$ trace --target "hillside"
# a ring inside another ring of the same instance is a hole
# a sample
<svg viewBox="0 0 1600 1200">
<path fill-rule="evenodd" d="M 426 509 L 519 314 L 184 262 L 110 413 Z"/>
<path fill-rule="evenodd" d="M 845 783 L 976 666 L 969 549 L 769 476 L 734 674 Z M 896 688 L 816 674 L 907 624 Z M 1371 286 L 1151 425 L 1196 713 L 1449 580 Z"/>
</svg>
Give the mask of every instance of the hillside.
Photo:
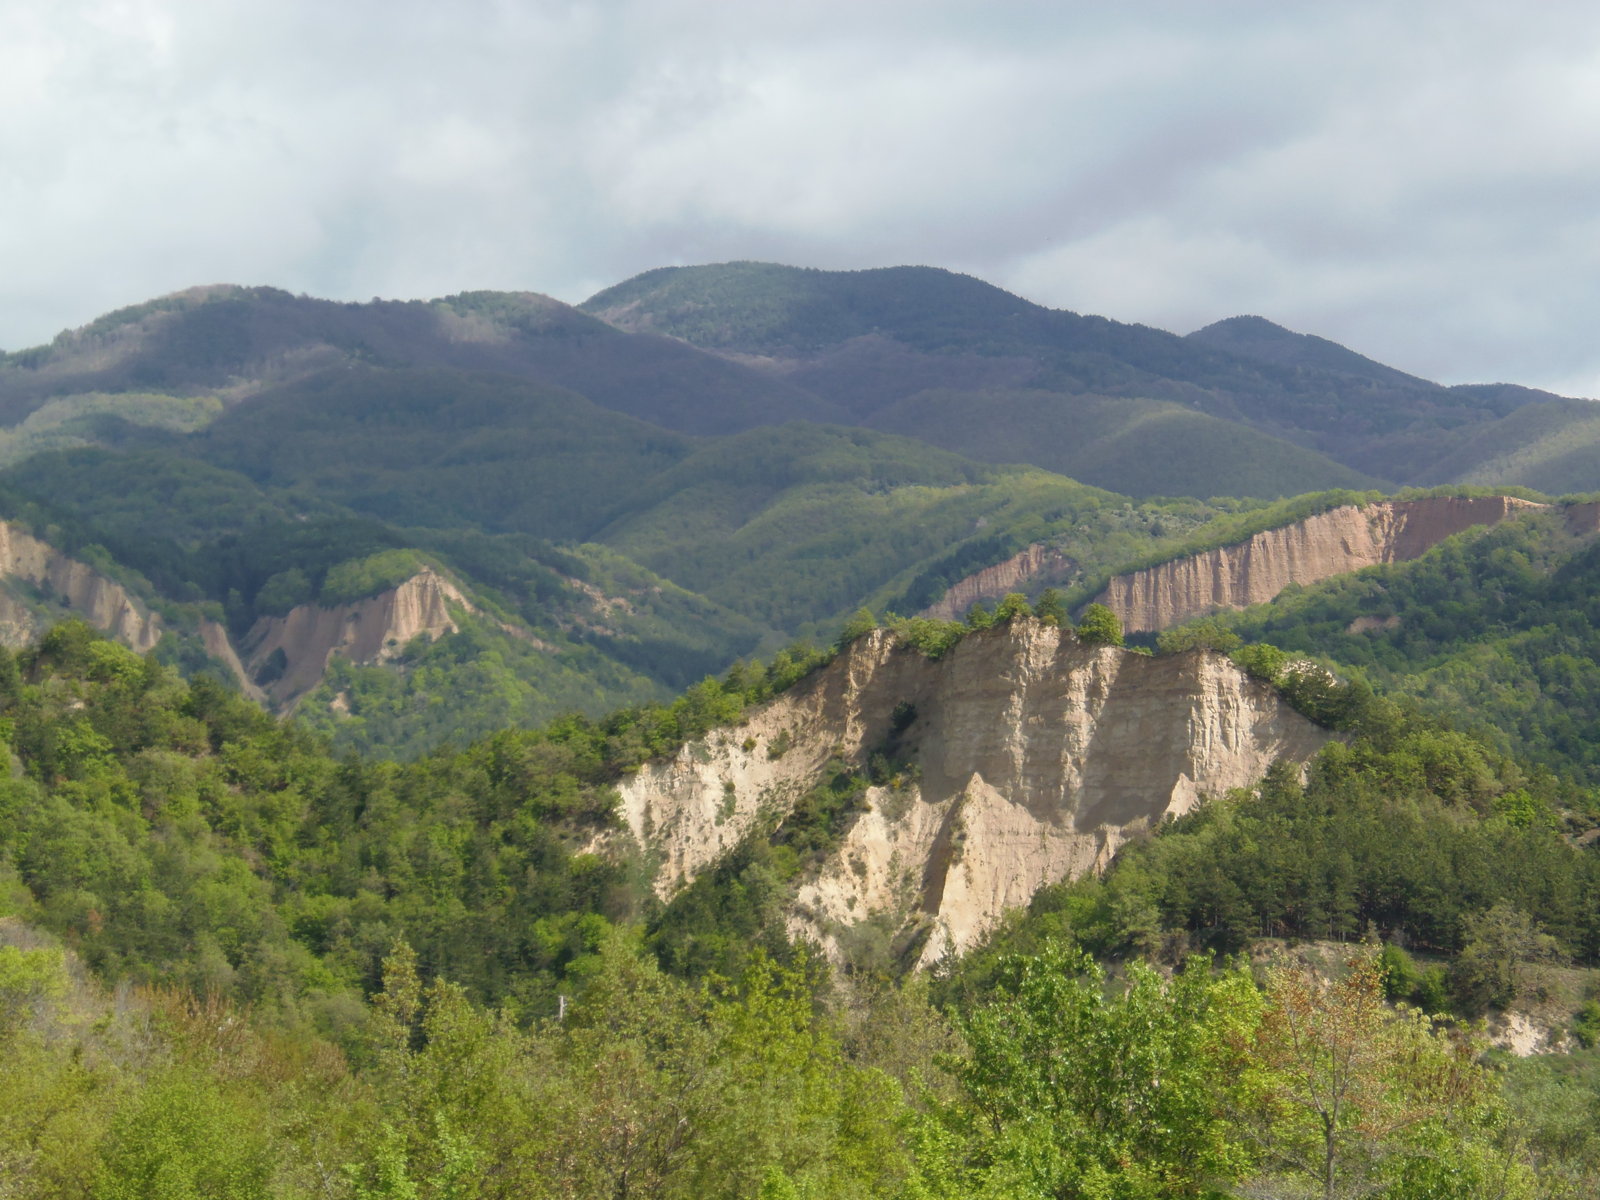
<svg viewBox="0 0 1600 1200">
<path fill-rule="evenodd" d="M 1246 541 L 1114 577 L 1096 600 L 1114 611 L 1129 632 L 1155 632 L 1219 610 L 1243 608 L 1268 601 L 1294 585 L 1303 586 L 1379 564 L 1416 559 L 1447 538 L 1473 528 L 1494 525 L 1547 507 L 1538 503 L 1509 496 L 1462 496 L 1423 497 L 1338 507 L 1290 524 L 1258 533 Z"/>
<path fill-rule="evenodd" d="M 251 630 L 301 609 L 295 629 L 323 629 L 328 574 L 388 553 L 410 553 L 448 573 L 476 615 L 422 652 L 350 656 L 306 649 L 304 686 L 274 697 L 352 744 L 411 748 L 572 707 L 591 713 L 674 691 L 746 654 L 800 637 L 827 638 L 861 605 L 892 612 L 954 611 L 944 595 L 999 598 L 966 581 L 1032 552 L 1050 558 L 1051 580 L 1079 603 L 1115 571 L 1181 553 L 1203 527 L 1268 507 L 1259 497 L 1374 484 L 1357 441 L 1422 470 L 1428 453 L 1479 446 L 1473 430 L 1564 409 L 1514 387 L 1441 388 L 1253 317 L 1224 322 L 1189 337 L 1038 307 L 977 280 L 925 267 L 846 273 L 731 264 L 653 272 L 600 294 L 581 311 L 531 293 L 466 293 L 430 302 L 335 304 L 265 288 L 201 287 L 118 312 L 0 362 L 0 516 L 20 520 L 59 553 L 119 571 L 177 640 L 161 653 L 191 669 L 226 669 L 225 640 L 249 689 L 284 665 L 257 661 Z M 443 696 L 485 710 L 456 728 L 436 717 Z M 468 663 L 474 654 L 503 664 L 487 677 Z"/>
<path fill-rule="evenodd" d="M 595 295 L 581 307 L 625 329 L 667 333 L 815 391 L 867 418 L 884 407 L 932 387 L 977 392 L 1023 388 L 1071 395 L 1166 400 L 1318 452 L 1364 476 L 1409 483 L 1466 428 L 1497 419 L 1519 405 L 1553 397 L 1517 389 L 1450 389 L 1385 368 L 1323 339 L 1305 338 L 1256 318 L 1235 318 L 1182 338 L 1159 330 L 1038 306 L 978 280 L 933 268 L 904 267 L 852 272 L 804 270 L 757 262 L 653 270 Z M 1063 434 L 1037 415 L 1008 435 L 1013 444 L 1059 445 Z M 1220 470 L 1197 495 L 1237 494 Z"/>
<path fill-rule="evenodd" d="M 1035 306 L 979 281 L 924 267 L 846 273 L 736 264 L 649 272 L 575 309 L 529 293 L 471 293 L 426 303 L 333 304 L 266 289 L 205 287 L 123 311 L 0 362 L 0 1082 L 0 1195 L 108 1200 L 568 1200 L 572 1197 L 757 1200 L 1382 1195 L 1394 1200 L 1577 1200 L 1600 1183 L 1600 501 L 1349 489 L 1422 474 L 1585 480 L 1588 407 L 1501 384 L 1445 389 L 1258 318 L 1234 318 L 1186 337 Z M 1317 1088 L 1332 1068 L 1340 1119 Z"/>
<path fill-rule="evenodd" d="M 579 391 L 595 403 L 689 432 L 719 432 L 782 420 L 834 418 L 842 414 L 810 394 L 665 338 L 626 335 L 551 298 L 531 293 L 468 293 L 427 302 L 335 303 L 258 287 L 199 287 L 109 314 L 44 346 L 0 357 L 0 420 L 12 425 L 55 396 L 144 393 L 176 397 L 217 396 L 229 403 L 336 368 L 439 369 L 492 372 Z"/>
<path fill-rule="evenodd" d="M 1024 905 L 1041 886 L 1103 869 L 1124 842 L 1192 809 L 1202 798 L 1253 782 L 1276 760 L 1305 761 L 1329 736 L 1219 655 L 1159 659 L 1081 643 L 1071 632 L 1021 619 L 967 637 L 935 662 L 883 631 L 858 640 L 818 674 L 741 720 L 623 782 L 620 809 L 629 831 L 659 866 L 655 890 L 669 899 L 747 837 L 812 838 L 819 855 L 803 870 L 789 921 L 791 935 L 816 940 L 838 958 L 845 947 L 880 938 L 906 961 L 928 965 L 971 948 L 1009 909 Z M 795 830 L 814 818 L 806 797 L 832 770 L 858 772 L 861 789 L 825 830 Z M 871 783 L 865 775 L 873 758 L 884 761 Z"/>
<path fill-rule="evenodd" d="M 1388 694 L 1411 698 L 1425 710 L 1470 731 L 1501 750 L 1592 786 L 1599 780 L 1600 680 L 1592 666 L 1600 650 L 1594 632 L 1593 597 L 1600 586 L 1600 549 L 1593 505 L 1581 504 L 1531 512 L 1473 536 L 1452 537 L 1413 562 L 1381 565 L 1292 592 L 1243 612 L 1214 618 L 1241 636 L 1334 663 L 1337 670 L 1358 672 Z"/>
<path fill-rule="evenodd" d="M 1564 792 L 1463 738 L 1314 672 L 1259 683 L 1204 650 L 1157 658 L 1079 644 L 1065 631 L 1025 619 L 966 638 L 936 662 L 872 633 L 827 665 L 783 661 L 699 686 L 670 706 L 501 734 L 403 766 L 326 751 L 205 680 L 194 683 L 69 625 L 19 655 L 0 654 L 0 712 L 15 765 L 0 807 L 0 1046 L 15 1069 L 0 1074 L 0 1137 L 12 1180 L 36 1194 L 105 1194 L 159 1172 L 162 1194 L 295 1196 L 306 1178 L 342 1200 L 444 1177 L 457 1197 L 607 1195 L 618 1172 L 648 1170 L 668 1195 L 818 1194 L 899 1200 L 956 1179 L 956 1194 L 1004 1194 L 1023 1169 L 1070 1179 L 1085 1160 L 1115 1185 L 1157 1179 L 1150 1196 L 1227 1185 L 1246 1194 L 1317 1180 L 1295 1155 L 1315 1111 L 1296 1104 L 1306 1065 L 1343 1046 L 1363 1093 L 1423 1115 L 1378 1135 L 1386 1179 L 1446 1168 L 1475 1197 L 1511 1179 L 1527 1197 L 1600 1177 L 1580 1129 L 1596 1092 L 1589 1050 L 1486 1069 L 1477 1035 L 1441 1011 L 1522 1023 L 1531 1001 L 1582 1031 L 1587 975 L 1536 956 L 1595 961 L 1595 860 L 1556 828 Z M 631 833 L 688 855 L 740 830 L 754 808 L 749 832 L 661 906 L 648 893 L 654 860 L 626 853 Z M 892 968 L 922 953 L 926 930 L 982 939 L 926 977 L 898 982 Z M 1105 867 L 1043 889 L 997 922 L 990 905 L 1065 867 Z M 1205 949 L 1238 950 L 1269 930 L 1303 943 L 1259 947 L 1257 964 L 1215 967 Z M 1287 710 L 1280 695 L 1344 725 L 1338 740 Z M 837 966 L 791 941 L 790 931 L 830 936 Z M 667 1157 L 618 1137 L 643 1129 L 672 1142 Z M 1363 926 L 1415 948 L 1351 946 Z M 1115 1086 L 1115 1120 L 1091 1123 L 1106 1080 Z M 1265 760 L 1312 753 L 1307 776 Z M 1427 1004 L 1431 1018 L 1387 1006 L 1385 997 Z M 1248 785 L 1194 804 L 1200 786 Z M 1498 1138 L 1515 1107 L 1519 1140 Z M 1185 815 L 1147 830 L 1169 806 Z"/>
<path fill-rule="evenodd" d="M 1364 488 L 1375 484 L 1371 478 L 1312 451 L 1173 402 L 1060 393 L 1040 389 L 980 392 L 928 391 L 911 395 L 871 414 L 866 425 L 912 437 L 988 462 L 1033 464 L 1092 485 L 1134 496 L 1196 496 L 1216 494 L 1220 484 L 1228 494 L 1272 497 L 1337 487 Z"/>
<path fill-rule="evenodd" d="M 1556 495 L 1592 491 L 1600 468 L 1600 406 L 1589 400 L 1563 400 L 1517 409 L 1500 420 L 1475 431 L 1450 453 L 1430 466 L 1429 475 L 1441 481 L 1473 483 L 1489 480 L 1518 484 Z"/>
</svg>

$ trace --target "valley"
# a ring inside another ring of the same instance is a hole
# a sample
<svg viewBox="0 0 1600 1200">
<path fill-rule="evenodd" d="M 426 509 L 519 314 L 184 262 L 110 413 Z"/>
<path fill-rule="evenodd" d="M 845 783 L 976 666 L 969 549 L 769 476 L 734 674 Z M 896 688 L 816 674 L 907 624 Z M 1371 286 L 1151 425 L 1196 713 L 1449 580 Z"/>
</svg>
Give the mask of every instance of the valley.
<svg viewBox="0 0 1600 1200">
<path fill-rule="evenodd" d="M 1443 387 L 1254 316 L 1183 335 L 1035 305 L 974 278 L 928 267 L 842 272 L 736 263 L 648 271 L 573 306 L 530 292 L 469 292 L 425 302 L 335 303 L 261 287 L 198 287 L 120 311 L 0 361 L 0 722 L 11 768 L 0 784 L 0 1047 L 16 1064 L 0 1109 L 0 1165 L 40 1195 L 124 1195 L 121 1181 L 192 1159 L 186 1195 L 894 1197 L 1310 1195 L 1294 1027 L 1358 1042 L 1363 1103 L 1416 1116 L 1376 1134 L 1358 1113 L 1340 1135 L 1352 1179 L 1384 1196 L 1580 1196 L 1600 1179 L 1600 1145 L 1572 1117 L 1600 1102 L 1600 462 L 1588 459 L 1590 403 L 1503 384 Z"/>
</svg>

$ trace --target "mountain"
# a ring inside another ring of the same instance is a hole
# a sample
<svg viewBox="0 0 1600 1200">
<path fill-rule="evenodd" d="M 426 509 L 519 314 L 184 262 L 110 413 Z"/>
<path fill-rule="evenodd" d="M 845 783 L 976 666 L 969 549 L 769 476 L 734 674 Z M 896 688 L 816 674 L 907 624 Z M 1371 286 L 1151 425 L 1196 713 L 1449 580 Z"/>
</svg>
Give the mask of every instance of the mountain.
<svg viewBox="0 0 1600 1200">
<path fill-rule="evenodd" d="M 60 555 L 109 568 L 177 640 L 171 660 L 225 672 L 353 745 L 418 748 L 507 722 L 662 698 L 739 657 L 802 637 L 829 639 L 853 610 L 964 612 L 973 597 L 1036 558 L 1076 605 L 1116 573 L 1258 533 L 1283 514 L 1261 499 L 1193 499 L 1373 488 L 1373 473 L 1350 447 L 1365 438 L 1420 470 L 1423 445 L 1472 449 L 1473 430 L 1565 409 L 1511 387 L 1443 389 L 1253 317 L 1224 322 L 1189 337 L 1041 308 L 975 279 L 929 268 L 824 273 L 752 263 L 652 272 L 600 294 L 580 310 L 531 293 L 467 293 L 430 302 L 337 304 L 264 288 L 202 287 L 117 312 L 0 364 L 0 511 Z M 460 593 L 454 630 L 403 652 L 334 633 L 348 605 L 373 605 L 430 569 Z M 306 634 L 302 655 L 257 633 L 273 620 Z M 438 714 L 444 696 L 476 712 L 449 729 Z M 329 583 L 347 576 L 367 581 L 358 595 Z"/>
<path fill-rule="evenodd" d="M 874 413 L 865 421 L 869 426 L 913 437 L 984 461 L 1033 464 L 1097 486 L 1135 496 L 1215 494 L 1220 486 L 1230 494 L 1269 497 L 1337 487 L 1362 488 L 1374 486 L 1374 479 L 1303 447 L 1171 401 L 1066 394 L 1039 389 L 960 393 L 940 389 L 916 393 Z"/>
<path fill-rule="evenodd" d="M 1025 388 L 1073 395 L 1170 401 L 1322 454 L 1364 476 L 1408 482 L 1449 445 L 1460 427 L 1485 423 L 1547 395 L 1526 390 L 1446 388 L 1381 366 L 1322 339 L 1304 338 L 1257 318 L 1235 318 L 1182 338 L 1161 330 L 1044 308 L 972 278 L 925 266 L 831 273 L 750 262 L 655 270 L 601 292 L 580 306 L 622 328 L 667 333 L 736 361 L 748 362 L 848 407 L 862 419 L 930 388 L 980 393 Z M 1055 446 L 1066 436 L 1036 414 L 1005 434 L 1011 444 Z M 1219 471 L 1200 494 L 1238 494 Z"/>
<path fill-rule="evenodd" d="M 1035 308 L 975 281 L 914 269 L 847 278 L 775 268 L 654 277 L 610 314 L 632 333 L 534 297 L 478 295 L 419 305 L 337 305 L 231 288 L 168 297 L 0 366 L 0 721 L 0 1115 L 0 1160 L 17 1195 L 683 1196 L 1242 1195 L 1600 1194 L 1592 1113 L 1600 1099 L 1600 500 L 1337 490 L 1266 501 L 1226 493 L 1371 478 L 1347 451 L 1494 470 L 1491 452 L 1571 435 L 1584 413 L 1502 385 L 1444 390 L 1252 318 L 1187 339 Z M 1008 458 L 1020 450 L 1153 490 L 1219 486 L 1220 498 L 1139 499 Z M 1067 613 L 1098 594 L 1140 629 L 1247 602 L 1126 650 L 1114 612 Z M 1330 1127 L 1321 1088 L 1331 1061 L 1347 1118 Z M 1525 1061 L 1484 1063 L 1484 1032 Z M 678 331 L 649 332 L 658 298 Z"/>
<path fill-rule="evenodd" d="M 793 419 L 829 420 L 845 414 L 806 391 L 664 337 L 626 335 L 551 298 L 531 293 L 468 293 L 428 302 L 339 303 L 291 295 L 278 289 L 215 286 L 192 289 L 112 313 L 41 347 L 0 357 L 0 421 L 17 422 L 53 398 L 86 394 L 215 395 L 232 402 L 333 369 L 352 367 L 489 371 L 581 391 L 596 404 L 641 416 L 667 428 L 715 433 Z"/>
<path fill-rule="evenodd" d="M 1472 431 L 1450 453 L 1432 464 L 1429 472 L 1437 481 L 1475 484 L 1487 480 L 1518 484 L 1556 495 L 1594 491 L 1600 475 L 1600 406 L 1590 400 L 1562 400 L 1517 408 L 1502 419 Z"/>
<path fill-rule="evenodd" d="M 1290 368 L 1329 372 L 1374 383 L 1405 387 L 1431 387 L 1428 381 L 1401 372 L 1358 354 L 1332 341 L 1316 336 L 1295 333 L 1259 316 L 1239 316 L 1216 322 L 1188 335 L 1188 340 L 1230 352 L 1237 355 Z"/>
</svg>

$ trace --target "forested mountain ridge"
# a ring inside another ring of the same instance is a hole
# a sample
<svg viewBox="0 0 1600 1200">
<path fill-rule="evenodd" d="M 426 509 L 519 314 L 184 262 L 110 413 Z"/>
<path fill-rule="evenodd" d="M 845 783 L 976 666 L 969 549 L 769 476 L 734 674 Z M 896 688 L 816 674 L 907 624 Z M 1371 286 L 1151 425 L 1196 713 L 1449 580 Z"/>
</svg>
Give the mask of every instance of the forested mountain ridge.
<svg viewBox="0 0 1600 1200">
<path fill-rule="evenodd" d="M 603 407 L 644 415 L 659 425 L 694 432 L 717 432 L 792 419 L 830 420 L 844 415 L 811 394 L 664 338 L 626 335 L 556 300 L 533 293 L 469 292 L 429 302 L 341 303 L 294 295 L 275 288 L 219 285 L 191 289 L 112 313 L 47 344 L 0 358 L 0 415 L 12 424 L 52 397 L 79 394 L 157 393 L 179 396 L 216 395 L 235 403 L 269 386 L 281 386 L 346 366 L 491 372 L 576 390 Z"/>
<path fill-rule="evenodd" d="M 1037 306 L 977 280 L 926 267 L 831 273 L 740 262 L 651 272 L 602 292 L 577 309 L 533 293 L 466 293 L 429 302 L 338 304 L 265 288 L 201 287 L 113 313 L 50 344 L 0 358 L 0 413 L 13 427 L 45 407 L 33 437 L 119 443 L 143 428 L 191 428 L 215 414 L 188 408 L 218 399 L 230 404 L 352 366 L 492 374 L 580 394 L 596 405 L 683 433 L 713 435 L 796 420 L 862 424 L 909 434 L 989 461 L 1033 463 L 1125 494 L 1272 495 L 1317 488 L 1481 478 L 1499 468 L 1470 449 L 1473 430 L 1553 396 L 1504 385 L 1442 388 L 1257 318 L 1233 318 L 1187 336 Z"/>
<path fill-rule="evenodd" d="M 1160 330 L 1045 308 L 972 278 L 925 266 L 831 273 L 755 262 L 654 270 L 595 295 L 581 307 L 628 329 L 667 332 L 700 346 L 755 363 L 851 408 L 868 421 L 884 406 L 933 389 L 963 393 L 977 406 L 990 394 L 1026 388 L 1072 397 L 1168 400 L 1324 454 L 1351 470 L 1393 483 L 1420 482 L 1419 471 L 1461 439 L 1461 429 L 1495 420 L 1522 405 L 1555 397 L 1516 388 L 1446 388 L 1376 364 L 1332 343 L 1291 333 L 1258 318 L 1235 318 L 1182 338 Z M 1047 418 L 1019 415 L 1034 439 L 1054 444 Z M 1301 490 L 1350 484 L 1349 478 L 1307 477 Z M 1073 405 L 1054 411 L 1052 420 L 1077 420 Z M 1029 438 L 1019 434 L 1009 444 L 1023 447 Z M 1089 481 L 1117 488 L 1104 477 Z"/>
<path fill-rule="evenodd" d="M 529 1197 L 954 1200 L 970 1196 L 1137 1200 L 1293 1195 L 1567 1200 L 1600 1192 L 1600 896 L 1594 507 L 1572 503 L 1449 535 L 1416 558 L 1290 588 L 1266 605 L 1164 631 L 1154 648 L 1124 649 L 1117 614 L 1090 601 L 1110 577 L 1337 513 L 1395 510 L 1377 490 L 1259 499 L 1321 482 L 1366 489 L 1375 471 L 1333 453 L 1475 463 L 1484 430 L 1586 411 L 1502 388 L 1444 389 L 1248 318 L 1188 338 L 1040 309 L 975 281 L 921 268 L 851 274 L 743 267 L 650 275 L 627 297 L 635 332 L 533 295 L 472 294 L 424 304 L 333 305 L 256 289 L 210 289 L 155 302 L 0 362 L 0 515 L 40 562 L 91 568 L 163 636 L 142 656 L 69 621 L 0 663 L 0 1175 L 18 1197 L 507 1200 Z M 1094 459 L 1134 491 L 1225 497 L 1141 499 L 1005 459 L 1030 442 L 1055 465 Z M 74 591 L 5 580 L 31 621 L 67 614 Z M 1519 1050 L 1561 1051 L 1495 1065 L 1474 1022 L 1520 1029 Z M 223 682 L 222 652 L 293 718 L 273 717 Z M 1056 590 L 1027 597 L 1020 561 L 1045 567 Z M 916 616 L 956 586 L 964 620 Z M 974 459 L 973 411 L 1003 426 Z"/>
<path fill-rule="evenodd" d="M 1168 556 L 1229 515 L 1266 509 L 1262 500 L 1127 500 L 1123 495 L 1273 496 L 1319 485 L 1371 490 L 1372 475 L 1311 447 L 1328 430 L 1378 429 L 1386 395 L 1401 457 L 1413 433 L 1458 449 L 1450 470 L 1470 470 L 1485 442 L 1470 432 L 1501 412 L 1568 410 L 1507 388 L 1443 389 L 1253 318 L 1230 321 L 1189 337 L 1041 308 L 973 279 L 921 267 L 845 274 L 734 264 L 652 273 L 596 297 L 586 312 L 531 293 L 467 293 L 431 302 L 335 304 L 264 288 L 202 287 L 119 312 L 0 362 L 0 409 L 13 421 L 0 448 L 0 516 L 20 519 L 60 552 L 116 569 L 188 645 L 167 655 L 196 668 L 221 629 L 253 678 L 287 666 L 255 660 L 246 641 L 258 623 L 320 601 L 328 572 L 402 550 L 440 564 L 487 617 L 438 641 L 421 658 L 388 653 L 381 672 L 335 655 L 327 682 L 298 691 L 308 719 L 356 744 L 418 747 L 449 733 L 434 717 L 443 698 L 505 697 L 457 732 L 669 695 L 741 655 L 831 633 L 858 605 L 911 614 L 938 602 L 947 588 L 1040 544 L 1055 548 L 1058 583 L 1075 605 L 1115 571 Z M 493 643 L 507 678 L 465 684 L 466 646 Z M 600 591 L 617 620 L 590 619 L 583 584 Z"/>
</svg>

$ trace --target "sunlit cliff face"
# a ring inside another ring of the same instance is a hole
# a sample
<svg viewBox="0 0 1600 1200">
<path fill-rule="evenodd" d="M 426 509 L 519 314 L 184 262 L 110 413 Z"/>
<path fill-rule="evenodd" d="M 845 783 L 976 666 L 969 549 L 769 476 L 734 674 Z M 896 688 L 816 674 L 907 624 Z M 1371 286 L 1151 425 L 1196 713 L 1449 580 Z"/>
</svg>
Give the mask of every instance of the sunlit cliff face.
<svg viewBox="0 0 1600 1200">
<path fill-rule="evenodd" d="M 1006 908 L 1025 904 L 1041 885 L 1102 868 L 1121 843 L 1209 795 L 1254 783 L 1280 757 L 1304 762 L 1330 737 L 1220 655 L 1201 652 L 1159 658 L 1082 643 L 1069 631 L 1023 618 L 967 638 L 936 662 L 878 632 L 859 640 L 817 676 L 758 710 L 741 726 L 719 730 L 623 782 L 621 812 L 634 837 L 660 861 L 656 891 L 667 898 L 771 815 L 787 812 L 833 756 L 860 763 L 887 745 L 903 768 L 899 785 L 869 789 L 866 810 L 799 894 L 790 929 L 836 951 L 839 931 L 875 915 L 892 923 L 924 964 L 951 948 L 964 949 L 986 932 Z"/>
</svg>

